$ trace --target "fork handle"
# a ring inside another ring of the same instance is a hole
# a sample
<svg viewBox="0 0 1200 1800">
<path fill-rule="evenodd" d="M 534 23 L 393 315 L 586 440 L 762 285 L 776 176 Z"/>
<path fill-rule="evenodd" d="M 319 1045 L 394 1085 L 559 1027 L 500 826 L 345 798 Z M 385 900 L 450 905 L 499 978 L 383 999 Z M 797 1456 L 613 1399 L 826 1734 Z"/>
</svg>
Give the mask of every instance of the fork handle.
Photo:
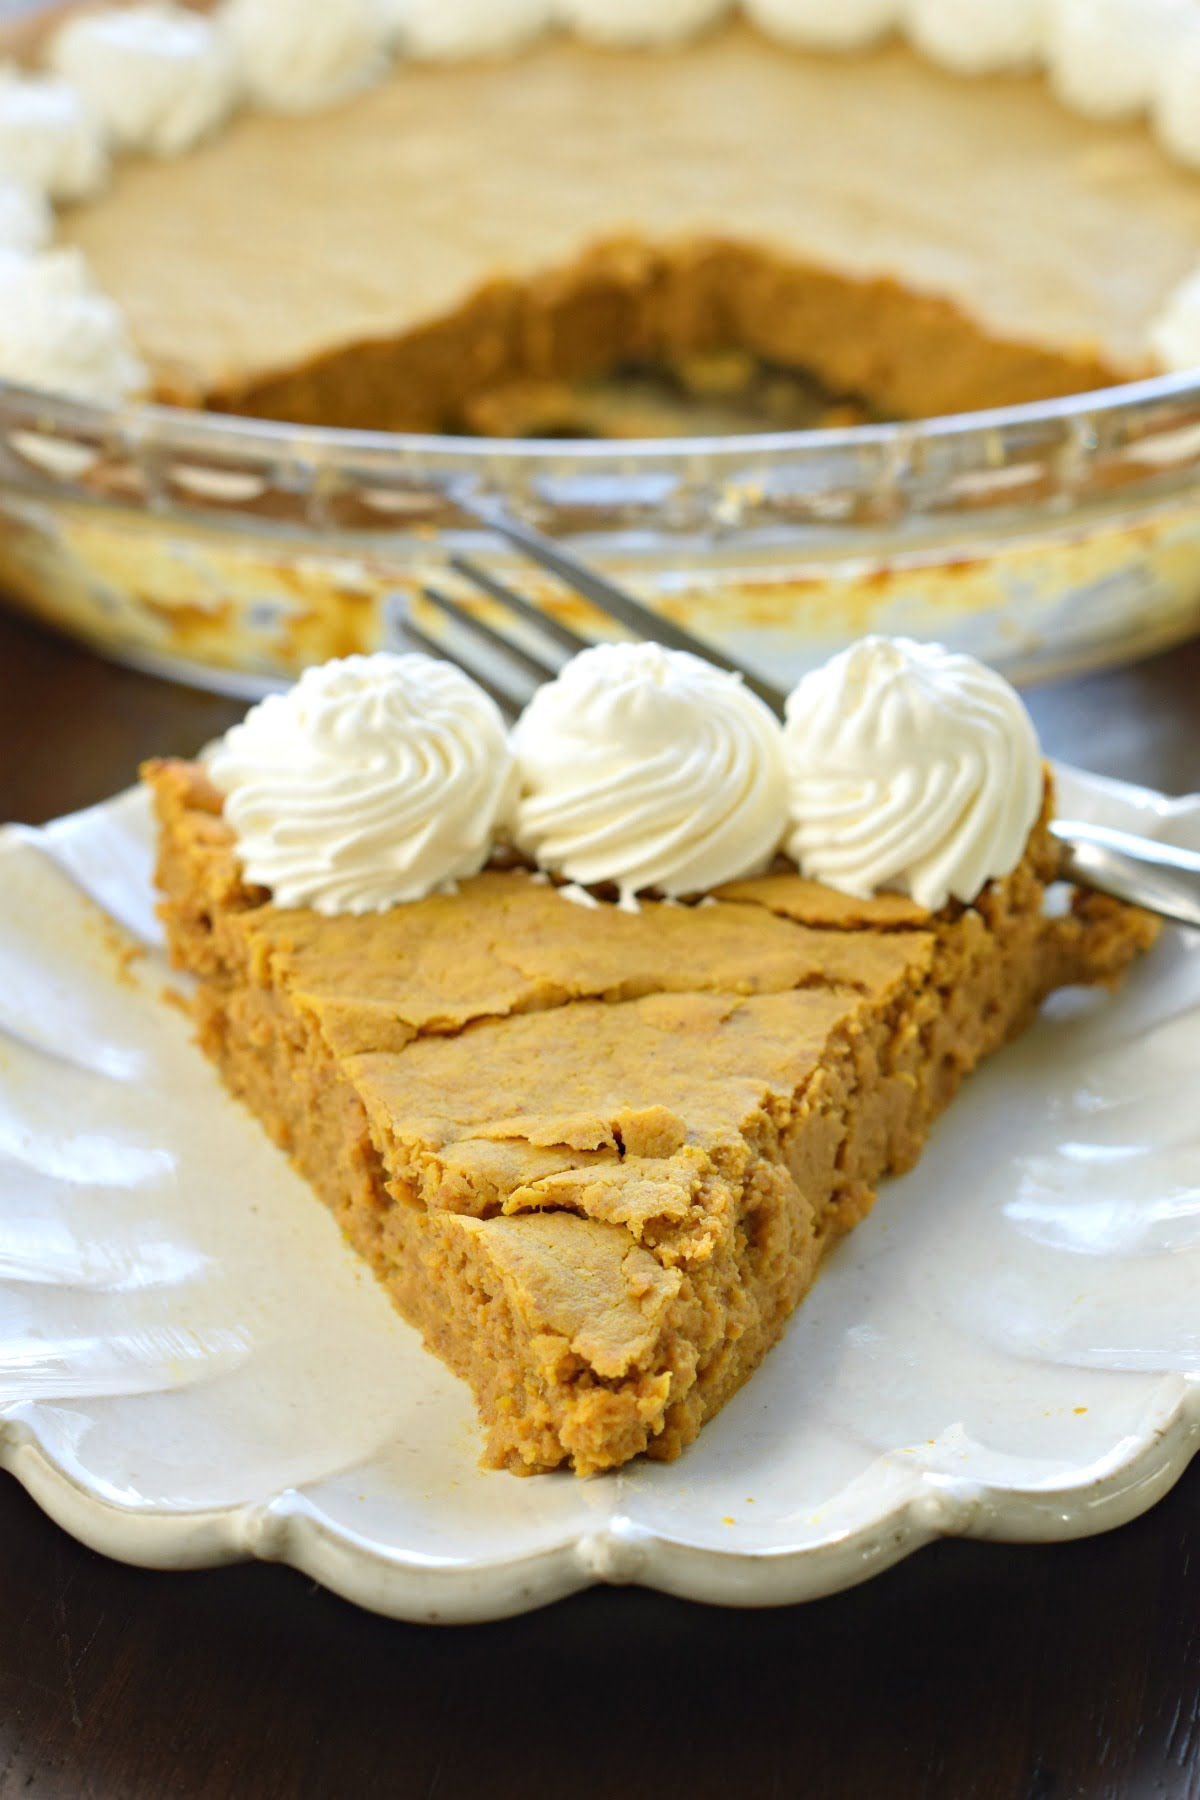
<svg viewBox="0 0 1200 1800">
<path fill-rule="evenodd" d="M 1060 871 L 1064 879 L 1141 907 L 1168 920 L 1200 929 L 1200 854 L 1107 827 L 1071 821 L 1055 821 L 1050 828 L 1062 851 Z"/>
</svg>

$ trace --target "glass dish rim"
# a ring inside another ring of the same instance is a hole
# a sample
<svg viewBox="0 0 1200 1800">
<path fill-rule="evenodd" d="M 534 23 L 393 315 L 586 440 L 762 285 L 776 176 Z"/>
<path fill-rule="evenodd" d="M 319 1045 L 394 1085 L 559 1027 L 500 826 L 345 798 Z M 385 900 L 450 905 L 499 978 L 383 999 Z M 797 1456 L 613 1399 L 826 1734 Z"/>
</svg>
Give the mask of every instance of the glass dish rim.
<svg viewBox="0 0 1200 1800">
<path fill-rule="evenodd" d="M 1164 403 L 1200 401 L 1200 367 L 1055 398 L 918 420 L 803 430 L 627 440 L 552 438 L 511 439 L 418 432 L 394 432 L 291 423 L 147 402 L 102 402 L 0 379 L 0 429 L 123 441 L 126 448 L 189 450 L 274 462 L 282 456 L 331 465 L 360 458 L 392 460 L 410 470 L 413 462 L 475 461 L 519 467 L 565 459 L 624 474 L 691 457 L 720 462 L 781 459 L 851 453 L 886 457 L 887 453 L 1020 435 L 1027 451 L 1037 439 L 1051 439 L 1081 422 L 1128 419 Z"/>
</svg>

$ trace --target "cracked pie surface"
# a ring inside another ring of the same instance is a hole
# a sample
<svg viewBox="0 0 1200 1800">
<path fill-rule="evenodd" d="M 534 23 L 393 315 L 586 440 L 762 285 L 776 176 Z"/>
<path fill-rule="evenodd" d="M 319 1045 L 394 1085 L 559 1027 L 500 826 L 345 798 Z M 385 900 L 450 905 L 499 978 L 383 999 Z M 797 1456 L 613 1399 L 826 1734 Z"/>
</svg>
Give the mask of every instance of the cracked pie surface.
<svg viewBox="0 0 1200 1800">
<path fill-rule="evenodd" d="M 488 869 L 447 894 L 359 917 L 280 908 L 244 881 L 221 797 L 199 765 L 162 761 L 147 768 L 160 822 L 159 882 L 173 959 L 195 974 L 198 1039 L 229 1085 L 294 1161 L 431 1349 L 474 1388 L 491 1465 L 525 1473 L 568 1465 L 582 1475 L 613 1468 L 642 1453 L 672 1459 L 758 1366 L 816 1276 L 823 1253 L 872 1206 L 880 1179 L 914 1164 L 932 1122 L 976 1063 L 1022 1029 L 1054 987 L 1114 979 L 1155 934 L 1145 915 L 1093 895 L 1051 918 L 1042 903 L 1056 864 L 1043 813 L 1013 873 L 987 884 L 975 904 L 929 913 L 898 893 L 861 901 L 785 871 L 733 883 L 696 906 L 643 901 L 636 911 L 574 905 L 523 869 Z"/>
</svg>

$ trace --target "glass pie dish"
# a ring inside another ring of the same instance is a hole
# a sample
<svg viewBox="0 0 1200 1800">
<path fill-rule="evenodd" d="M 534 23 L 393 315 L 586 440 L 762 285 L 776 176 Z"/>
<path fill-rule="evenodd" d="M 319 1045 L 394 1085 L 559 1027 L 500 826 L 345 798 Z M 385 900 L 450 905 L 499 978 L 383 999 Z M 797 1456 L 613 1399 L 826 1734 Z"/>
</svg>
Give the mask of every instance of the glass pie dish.
<svg viewBox="0 0 1200 1800">
<path fill-rule="evenodd" d="M 459 508 L 461 499 L 493 496 L 615 573 L 652 604 L 785 686 L 848 639 L 871 630 L 937 638 L 989 660 L 1019 682 L 1070 673 L 1162 649 L 1200 628 L 1200 375 L 1193 372 L 995 412 L 841 429 L 643 441 L 491 440 L 299 427 L 150 406 L 103 407 L 0 384 L 0 590 L 25 611 L 125 662 L 229 692 L 255 696 L 315 660 L 397 644 L 408 616 L 421 616 L 421 587 L 455 551 L 485 552 L 533 597 L 587 634 L 604 635 L 605 623 L 576 598 L 520 567 Z"/>
</svg>

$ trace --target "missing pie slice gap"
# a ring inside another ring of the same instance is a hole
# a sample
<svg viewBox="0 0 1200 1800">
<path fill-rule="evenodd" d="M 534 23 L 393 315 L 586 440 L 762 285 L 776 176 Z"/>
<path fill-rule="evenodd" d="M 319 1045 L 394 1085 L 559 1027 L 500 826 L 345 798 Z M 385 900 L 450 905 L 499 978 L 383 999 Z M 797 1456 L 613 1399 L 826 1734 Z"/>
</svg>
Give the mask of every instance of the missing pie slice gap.
<svg viewBox="0 0 1200 1800">
<path fill-rule="evenodd" d="M 1165 303 L 1194 269 L 1200 236 L 1200 184 L 1135 125 L 1085 120 L 1062 109 L 1039 78 L 1000 76 L 968 81 L 931 67 L 899 43 L 844 57 L 795 52 L 735 21 L 660 55 L 599 50 L 558 34 L 501 63 L 401 64 L 371 90 L 303 119 L 247 110 L 181 159 L 127 158 L 106 194 L 63 215 L 60 241 L 79 250 L 125 316 L 160 399 L 303 424 L 499 434 L 570 429 L 586 399 L 591 430 L 643 430 L 641 401 L 616 419 L 586 388 L 625 365 L 664 367 L 753 383 L 758 368 L 808 372 L 834 399 L 863 402 L 876 417 L 924 417 L 1077 393 L 1153 373 L 1152 329 Z"/>
</svg>

